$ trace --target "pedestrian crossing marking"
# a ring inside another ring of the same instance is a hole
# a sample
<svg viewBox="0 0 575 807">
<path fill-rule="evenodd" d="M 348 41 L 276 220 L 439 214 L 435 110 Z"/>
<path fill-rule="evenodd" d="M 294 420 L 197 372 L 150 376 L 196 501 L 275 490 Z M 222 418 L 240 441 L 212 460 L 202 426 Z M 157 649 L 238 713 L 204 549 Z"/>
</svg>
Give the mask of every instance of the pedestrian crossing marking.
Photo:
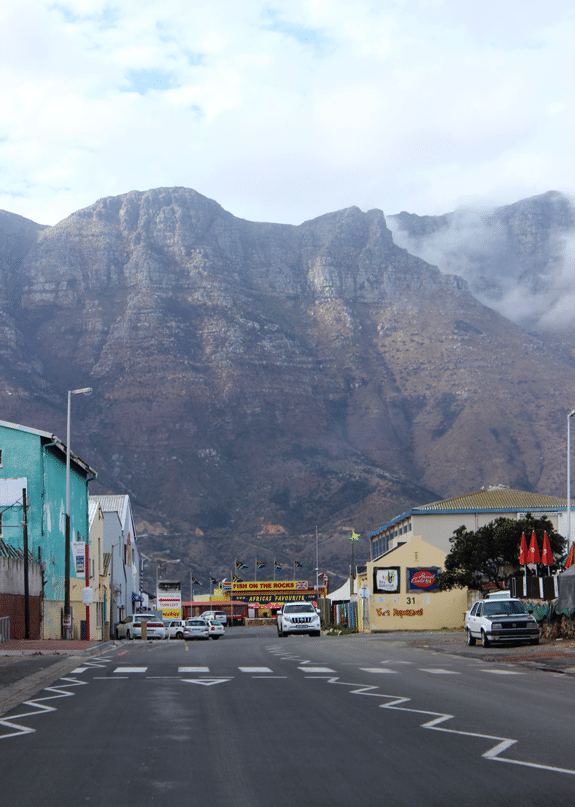
<svg viewBox="0 0 575 807">
<path fill-rule="evenodd" d="M 205 666 L 178 666 L 178 672 L 183 673 L 209 673 L 209 667 Z"/>
<path fill-rule="evenodd" d="M 487 669 L 480 670 L 491 674 L 502 675 L 524 675 L 524 672 L 507 670 Z"/>
<path fill-rule="evenodd" d="M 308 673 L 335 673 L 335 670 L 327 667 L 309 667 L 297 667 L 302 671 Z"/>
<path fill-rule="evenodd" d="M 386 668 L 360 668 L 361 670 L 369 673 L 384 674 L 388 673 L 391 674 L 398 674 L 398 670 L 393 670 Z"/>
<path fill-rule="evenodd" d="M 456 671 L 439 668 L 419 668 L 421 671 L 433 674 L 457 675 L 462 674 Z"/>
<path fill-rule="evenodd" d="M 185 682 L 207 686 L 212 686 L 212 685 L 226 682 L 232 680 L 232 678 L 211 678 L 209 679 L 181 679 Z"/>
<path fill-rule="evenodd" d="M 272 673 L 273 671 L 268 667 L 245 667 L 241 666 L 237 669 L 244 673 Z"/>
<path fill-rule="evenodd" d="M 112 672 L 117 673 L 145 673 L 149 667 L 129 667 L 118 667 Z"/>
</svg>

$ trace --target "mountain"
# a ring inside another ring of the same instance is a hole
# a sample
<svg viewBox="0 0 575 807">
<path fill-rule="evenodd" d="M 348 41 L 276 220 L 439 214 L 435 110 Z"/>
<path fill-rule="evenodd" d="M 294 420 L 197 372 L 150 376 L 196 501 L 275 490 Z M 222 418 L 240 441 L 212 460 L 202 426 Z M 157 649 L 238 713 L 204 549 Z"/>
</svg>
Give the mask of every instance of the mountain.
<svg viewBox="0 0 575 807">
<path fill-rule="evenodd" d="M 480 210 L 461 209 L 441 216 L 419 216 L 405 212 L 386 218 L 396 243 L 448 273 L 454 273 L 466 279 L 472 292 L 479 300 L 523 327 L 571 351 L 571 334 L 575 325 L 575 201 L 560 193 L 552 191 L 504 207 Z"/>
<path fill-rule="evenodd" d="M 102 199 L 50 228 L 6 214 L 0 214 L 0 269 L 6 294 L 0 305 L 0 418 L 65 435 L 67 390 L 90 385 L 94 395 L 73 397 L 71 447 L 100 472 L 92 491 L 130 493 L 145 554 L 166 549 L 197 577 L 229 575 L 235 560 L 280 560 L 289 571 L 295 557 L 304 565 L 302 577 L 314 578 L 316 526 L 320 533 L 320 567 L 337 580 L 349 569 L 351 528 L 365 536 L 354 548 L 357 563 L 367 556 L 366 534 L 410 506 L 494 483 L 558 495 L 564 494 L 564 423 L 575 381 L 575 364 L 565 352 L 531 334 L 475 299 L 463 278 L 445 273 L 396 245 L 381 210 L 344 209 L 296 226 L 243 221 L 189 188 L 163 188 Z"/>
</svg>

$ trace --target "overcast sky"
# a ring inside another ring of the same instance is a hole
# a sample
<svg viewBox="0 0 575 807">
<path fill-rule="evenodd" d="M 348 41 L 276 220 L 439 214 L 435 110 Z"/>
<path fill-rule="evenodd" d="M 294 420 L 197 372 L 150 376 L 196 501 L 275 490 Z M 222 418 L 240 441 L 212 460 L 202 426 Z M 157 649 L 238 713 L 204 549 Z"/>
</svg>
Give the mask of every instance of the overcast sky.
<svg viewBox="0 0 575 807">
<path fill-rule="evenodd" d="M 553 189 L 575 196 L 574 144 L 575 92 L 575 4 L 570 0 L 452 0 L 190 0 L 0 0 L 0 207 L 49 225 L 102 197 L 163 186 L 191 186 L 242 219 L 295 223 L 350 206 L 437 215 L 464 206 L 481 207 L 504 204 Z"/>
</svg>

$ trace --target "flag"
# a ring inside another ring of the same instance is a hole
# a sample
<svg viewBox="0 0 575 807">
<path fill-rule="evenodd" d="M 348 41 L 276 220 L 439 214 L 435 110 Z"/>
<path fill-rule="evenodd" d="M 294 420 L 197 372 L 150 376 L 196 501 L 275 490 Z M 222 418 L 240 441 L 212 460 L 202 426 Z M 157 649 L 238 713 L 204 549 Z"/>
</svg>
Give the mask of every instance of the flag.
<svg viewBox="0 0 575 807">
<path fill-rule="evenodd" d="M 575 543 L 572 543 L 567 557 L 564 563 L 564 567 L 567 568 L 571 567 L 575 562 Z"/>
<path fill-rule="evenodd" d="M 542 564 L 549 566 L 553 564 L 553 556 L 548 536 L 545 530 L 544 534 L 542 556 Z"/>
<path fill-rule="evenodd" d="M 352 543 L 358 541 L 360 537 L 361 534 L 358 533 L 353 530 L 352 529 L 352 533 L 350 537 L 350 540 Z"/>
<path fill-rule="evenodd" d="M 236 570 L 240 571 L 238 570 L 246 569 L 248 568 L 246 564 L 244 564 L 240 561 L 236 561 Z"/>
<path fill-rule="evenodd" d="M 257 569 L 260 569 L 266 566 L 268 564 L 265 562 L 263 562 L 257 559 L 256 560 L 256 565 Z"/>
<path fill-rule="evenodd" d="M 200 585 L 200 586 L 202 585 L 196 578 L 192 576 L 192 584 Z"/>
<path fill-rule="evenodd" d="M 533 530 L 527 558 L 527 563 L 532 563 L 537 564 L 541 562 L 539 550 L 536 538 L 535 532 Z"/>
<path fill-rule="evenodd" d="M 294 559 L 294 568 L 303 568 L 301 563 L 297 560 Z"/>
<path fill-rule="evenodd" d="M 274 570 L 278 571 L 281 570 L 282 570 L 282 565 L 278 562 L 274 560 Z"/>
<path fill-rule="evenodd" d="M 214 585 L 217 585 L 219 581 L 212 576 L 210 576 L 210 583 Z"/>
<path fill-rule="evenodd" d="M 519 559 L 520 565 L 525 565 L 527 562 L 527 547 L 525 535 L 526 534 L 522 533 L 521 540 Z"/>
<path fill-rule="evenodd" d="M 236 575 L 233 575 L 232 578 L 232 582 L 236 583 L 241 582 L 244 580 Z"/>
</svg>

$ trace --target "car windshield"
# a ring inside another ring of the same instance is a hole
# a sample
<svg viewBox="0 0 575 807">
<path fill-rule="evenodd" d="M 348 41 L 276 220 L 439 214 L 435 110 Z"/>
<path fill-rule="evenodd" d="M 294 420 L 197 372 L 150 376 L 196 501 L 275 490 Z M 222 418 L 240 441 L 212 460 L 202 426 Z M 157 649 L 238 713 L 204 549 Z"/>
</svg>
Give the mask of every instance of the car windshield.
<svg viewBox="0 0 575 807">
<path fill-rule="evenodd" d="M 191 620 L 187 622 L 187 625 L 192 627 L 203 626 L 206 624 L 204 620 L 196 619 L 198 620 Z"/>
<path fill-rule="evenodd" d="M 283 608 L 284 613 L 290 613 L 294 614 L 301 613 L 315 613 L 315 610 L 311 604 L 306 603 L 287 605 Z"/>
<path fill-rule="evenodd" d="M 502 615 L 527 614 L 527 612 L 522 602 L 510 600 L 509 601 L 485 602 L 483 612 L 485 616 Z"/>
</svg>

